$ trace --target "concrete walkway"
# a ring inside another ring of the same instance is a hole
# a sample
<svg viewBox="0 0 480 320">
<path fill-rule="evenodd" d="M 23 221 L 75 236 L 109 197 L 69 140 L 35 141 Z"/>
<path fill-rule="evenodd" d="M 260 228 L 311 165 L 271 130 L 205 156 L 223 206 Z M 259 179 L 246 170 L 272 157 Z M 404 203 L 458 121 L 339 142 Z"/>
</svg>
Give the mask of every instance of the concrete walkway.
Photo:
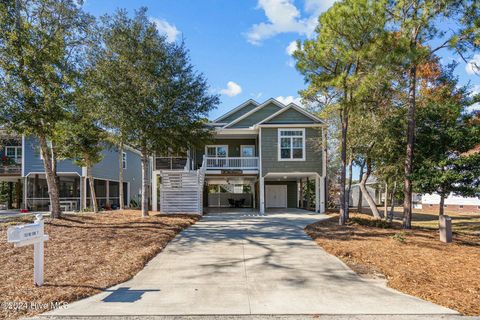
<svg viewBox="0 0 480 320">
<path fill-rule="evenodd" d="M 456 314 L 451 310 L 389 289 L 379 282 L 363 280 L 336 258 L 328 254 L 318 246 L 304 233 L 303 226 L 325 217 L 300 210 L 267 213 L 266 217 L 250 212 L 213 213 L 206 216 L 195 225 L 186 230 L 172 242 L 139 273 L 132 279 L 95 296 L 70 304 L 67 308 L 48 313 L 55 316 L 154 315 L 253 315 L 281 314 L 285 315 L 330 314 L 400 315 L 431 314 Z"/>
</svg>

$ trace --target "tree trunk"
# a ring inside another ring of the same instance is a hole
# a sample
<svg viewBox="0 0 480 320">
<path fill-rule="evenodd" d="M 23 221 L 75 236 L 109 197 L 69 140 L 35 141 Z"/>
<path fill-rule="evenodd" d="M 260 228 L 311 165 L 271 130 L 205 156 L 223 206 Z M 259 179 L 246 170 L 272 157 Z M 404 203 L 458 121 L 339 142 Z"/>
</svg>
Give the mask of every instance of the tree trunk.
<svg viewBox="0 0 480 320">
<path fill-rule="evenodd" d="M 341 115 L 341 123 L 342 127 L 341 132 L 341 168 L 340 191 L 340 208 L 339 225 L 344 225 L 347 219 L 345 206 L 346 202 L 345 190 L 346 184 L 346 155 L 347 141 L 348 119 L 348 114 L 345 106 L 343 105 Z"/>
<path fill-rule="evenodd" d="M 43 136 L 39 136 L 40 147 L 44 165 L 47 184 L 50 201 L 51 211 L 51 218 L 60 218 L 61 214 L 60 201 L 59 190 L 57 182 L 56 172 L 53 163 L 52 158 L 52 154 L 47 144 L 47 139 Z"/>
<path fill-rule="evenodd" d="M 415 120 L 416 98 L 416 83 L 417 73 L 416 66 L 410 67 L 409 76 L 408 110 L 407 113 L 407 138 L 406 157 L 404 169 L 405 174 L 404 187 L 404 201 L 403 228 L 407 229 L 411 229 L 412 209 L 412 184 L 410 176 L 413 170 L 413 157 L 414 151 L 415 129 Z"/>
<path fill-rule="evenodd" d="M 440 198 L 439 211 L 439 215 L 442 216 L 444 215 L 444 207 L 445 195 L 442 193 L 440 193 Z"/>
<path fill-rule="evenodd" d="M 362 213 L 363 201 L 363 194 L 361 188 L 359 188 L 358 195 L 357 211 L 360 213 Z M 363 177 L 364 173 L 365 161 L 361 164 L 360 168 L 359 181 L 360 182 Z"/>
<path fill-rule="evenodd" d="M 142 217 L 148 217 L 148 185 L 149 184 L 148 177 L 148 156 L 145 150 L 142 150 L 141 158 L 142 174 L 142 182 L 141 207 Z"/>
<path fill-rule="evenodd" d="M 378 209 L 374 200 L 366 188 L 366 183 L 370 175 L 371 170 L 370 169 L 368 163 L 367 165 L 367 171 L 365 172 L 359 185 L 361 190 L 365 197 L 374 217 L 378 219 L 381 219 L 382 217 Z"/>
<path fill-rule="evenodd" d="M 13 184 L 12 182 L 8 182 L 8 194 L 7 205 L 7 209 L 12 209 L 13 203 Z"/>
<path fill-rule="evenodd" d="M 124 209 L 124 191 L 123 186 L 124 178 L 123 159 L 123 152 L 124 150 L 123 141 L 121 141 L 119 147 L 119 209 L 122 210 Z"/>
<path fill-rule="evenodd" d="M 393 189 L 391 193 L 391 206 L 389 214 L 389 219 L 388 219 L 390 222 L 393 221 L 394 213 L 395 203 L 395 197 L 397 185 L 396 180 L 394 183 Z"/>
<path fill-rule="evenodd" d="M 98 206 L 96 194 L 94 186 L 94 180 L 92 172 L 90 165 L 88 168 L 87 166 L 87 173 L 90 189 L 90 197 L 92 208 L 94 213 L 98 213 Z"/>
<path fill-rule="evenodd" d="M 384 216 L 387 220 L 388 218 L 388 183 L 385 183 L 385 187 L 384 200 Z"/>
<path fill-rule="evenodd" d="M 349 174 L 348 185 L 345 197 L 345 219 L 348 220 L 349 218 L 349 211 L 350 201 L 350 197 L 352 182 L 352 173 L 353 159 L 352 155 L 350 155 L 348 168 Z"/>
</svg>

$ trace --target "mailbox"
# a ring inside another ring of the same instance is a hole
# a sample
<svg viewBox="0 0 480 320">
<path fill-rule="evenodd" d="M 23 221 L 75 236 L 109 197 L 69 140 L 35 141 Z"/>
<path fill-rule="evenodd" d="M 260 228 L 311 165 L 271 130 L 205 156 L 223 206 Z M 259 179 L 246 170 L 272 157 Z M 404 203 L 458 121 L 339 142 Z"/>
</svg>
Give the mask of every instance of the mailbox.
<svg viewBox="0 0 480 320">
<path fill-rule="evenodd" d="M 42 214 L 37 214 L 35 223 L 9 227 L 7 231 L 7 241 L 14 244 L 16 247 L 20 247 L 33 244 L 34 246 L 34 284 L 38 286 L 43 286 L 44 252 L 44 241 L 48 240 L 48 235 L 44 235 L 44 223 Z"/>
</svg>

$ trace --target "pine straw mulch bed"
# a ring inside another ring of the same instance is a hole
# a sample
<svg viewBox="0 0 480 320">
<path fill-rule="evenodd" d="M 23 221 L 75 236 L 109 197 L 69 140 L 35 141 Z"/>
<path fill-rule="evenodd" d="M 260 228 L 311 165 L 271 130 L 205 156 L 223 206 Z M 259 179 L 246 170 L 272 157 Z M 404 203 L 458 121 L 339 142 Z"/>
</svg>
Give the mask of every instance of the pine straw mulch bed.
<svg viewBox="0 0 480 320">
<path fill-rule="evenodd" d="M 0 318 L 15 318 L 34 315 L 51 309 L 51 303 L 60 302 L 70 302 L 96 294 L 111 286 L 128 280 L 143 268 L 146 263 L 156 255 L 182 230 L 193 224 L 199 219 L 195 216 L 181 215 L 152 215 L 147 218 L 141 218 L 139 210 L 126 210 L 95 214 L 85 214 L 67 215 L 61 219 L 53 220 L 46 218 L 45 223 L 45 232 L 50 238 L 45 244 L 45 283 L 43 287 L 38 288 L 33 285 L 33 246 L 16 248 L 5 241 L 7 226 L 28 220 L 24 218 L 12 223 L 0 223 L 0 313 Z M 4 305 L 8 302 L 14 302 L 14 305 Z M 34 310 L 31 303 L 39 309 Z M 10 310 L 16 306 L 19 310 Z"/>
<path fill-rule="evenodd" d="M 306 232 L 321 246 L 329 253 L 338 257 L 358 273 L 371 275 L 380 273 L 384 275 L 390 287 L 403 292 L 458 311 L 466 315 L 480 315 L 480 240 L 478 236 L 463 234 L 454 234 L 452 243 L 446 244 L 439 241 L 438 231 L 417 228 L 407 231 L 402 230 L 400 224 L 396 223 L 389 225 L 375 222 L 372 217 L 364 214 L 351 214 L 351 219 L 346 226 L 338 226 L 338 214 L 332 214 L 330 219 L 321 221 L 310 225 L 305 228 Z"/>
</svg>

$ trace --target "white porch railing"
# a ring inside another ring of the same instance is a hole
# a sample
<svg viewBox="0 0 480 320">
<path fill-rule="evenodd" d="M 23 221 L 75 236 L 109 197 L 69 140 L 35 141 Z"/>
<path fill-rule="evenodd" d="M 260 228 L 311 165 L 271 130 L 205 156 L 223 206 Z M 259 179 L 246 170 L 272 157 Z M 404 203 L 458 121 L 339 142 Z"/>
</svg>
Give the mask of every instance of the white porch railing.
<svg viewBox="0 0 480 320">
<path fill-rule="evenodd" d="M 206 157 L 206 168 L 209 169 L 258 169 L 258 165 L 259 157 Z"/>
</svg>

